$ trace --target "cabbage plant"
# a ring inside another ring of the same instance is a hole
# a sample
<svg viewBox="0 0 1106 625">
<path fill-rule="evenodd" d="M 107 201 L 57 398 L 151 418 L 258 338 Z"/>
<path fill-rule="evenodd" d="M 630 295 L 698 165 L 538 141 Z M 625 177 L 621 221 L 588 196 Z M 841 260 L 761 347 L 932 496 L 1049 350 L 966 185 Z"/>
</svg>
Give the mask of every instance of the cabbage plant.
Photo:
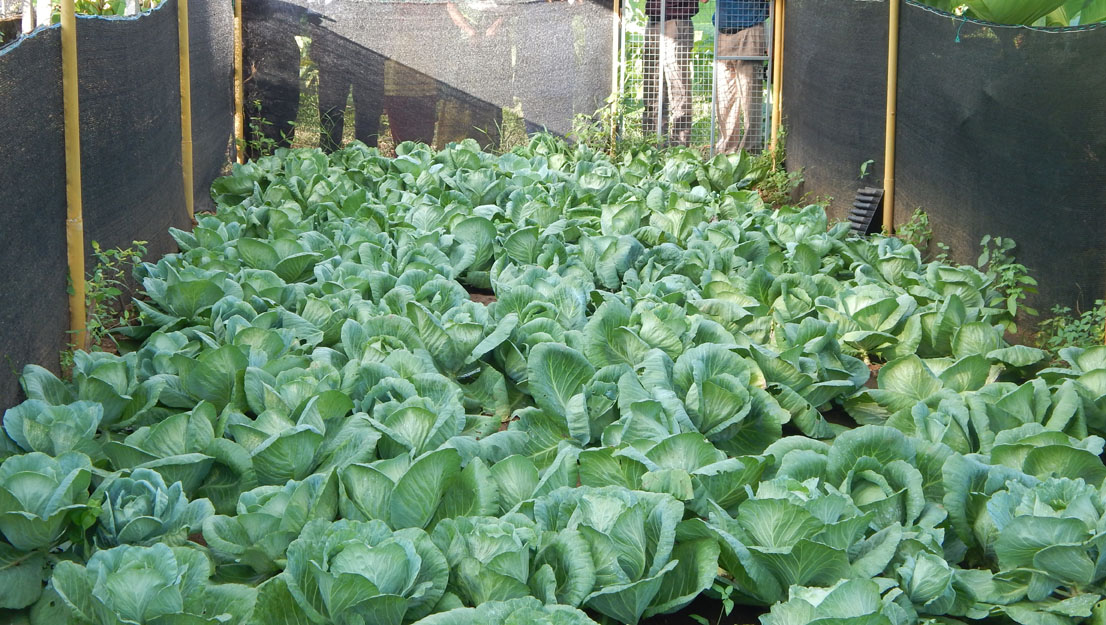
<svg viewBox="0 0 1106 625">
<path fill-rule="evenodd" d="M 670 436 L 653 445 L 651 440 L 618 449 L 610 447 L 586 450 L 580 453 L 581 483 L 587 486 L 626 486 L 636 489 L 670 494 L 698 515 L 705 515 L 718 507 L 731 512 L 747 497 L 746 487 L 758 482 L 766 467 L 765 457 L 757 456 L 728 458 L 696 431 Z"/>
<path fill-rule="evenodd" d="M 94 553 L 86 565 L 65 561 L 57 564 L 50 584 L 68 610 L 70 621 L 84 625 L 116 625 L 122 623 L 172 624 L 177 623 L 215 624 L 230 622 L 245 622 L 253 611 L 256 589 L 241 585 L 208 583 L 214 568 L 207 557 L 196 549 L 156 544 L 148 547 L 124 545 Z"/>
<path fill-rule="evenodd" d="M 1007 489 L 994 493 L 987 504 L 987 510 L 995 529 L 994 551 L 1000 571 L 1022 570 L 1029 575 L 1025 592 L 1029 601 L 1041 601 L 1060 587 L 1081 588 L 1100 585 L 1106 575 L 1097 564 L 1103 559 L 1099 536 L 1106 528 L 1106 505 L 1099 489 L 1079 479 L 1052 478 L 1031 486 L 1015 483 L 1010 484 Z"/>
<path fill-rule="evenodd" d="M 291 481 L 282 486 L 262 486 L 241 494 L 233 516 L 217 515 L 206 518 L 203 523 L 203 536 L 213 555 L 221 577 L 246 579 L 274 574 L 284 569 L 286 547 L 297 537 L 305 524 L 316 519 L 331 521 L 337 515 L 338 499 L 338 478 L 332 473 L 319 473 L 299 482 Z"/>
<path fill-rule="evenodd" d="M 463 517 L 445 519 L 436 526 L 431 537 L 449 562 L 451 573 L 449 589 L 466 605 L 479 606 L 490 601 L 502 601 L 530 596 L 531 591 L 528 585 L 531 567 L 531 552 L 539 534 L 529 519 L 520 515 L 509 515 L 503 518 L 485 517 Z"/>
<path fill-rule="evenodd" d="M 167 485 L 161 475 L 153 470 L 139 468 L 126 477 L 118 476 L 110 478 L 98 489 L 102 494 L 101 511 L 95 527 L 95 540 L 102 549 L 123 544 L 146 545 L 161 542 L 171 545 L 179 545 L 186 541 L 190 533 L 199 531 L 205 520 L 213 514 L 213 507 L 207 499 L 188 500 L 179 482 Z"/>
<path fill-rule="evenodd" d="M 892 589 L 882 594 L 878 582 L 862 579 L 848 579 L 827 587 L 813 587 L 793 586 L 790 590 L 788 600 L 773 605 L 769 613 L 761 617 L 761 625 L 908 625 L 917 622 L 917 617 L 908 601 L 904 601 L 901 589 Z"/>
<path fill-rule="evenodd" d="M 6 411 L 3 416 L 3 428 L 9 438 L 25 452 L 39 451 L 55 457 L 69 451 L 78 451 L 96 458 L 101 452 L 101 440 L 97 440 L 97 432 L 103 416 L 103 405 L 84 400 L 62 405 L 52 406 L 41 400 L 30 399 Z"/>
<path fill-rule="evenodd" d="M 814 478 L 804 482 L 782 477 L 760 484 L 754 496 L 741 504 L 733 518 L 720 510 L 711 514 L 709 520 L 695 519 L 689 521 L 683 531 L 686 536 L 713 536 L 721 546 L 720 565 L 734 578 L 736 597 L 755 604 L 770 604 L 784 600 L 790 587 L 797 585 L 829 586 L 843 579 L 878 576 L 891 563 L 904 537 L 902 525 L 897 522 L 876 531 L 868 528 L 875 513 L 861 511 L 848 496 Z"/>
<path fill-rule="evenodd" d="M 300 536 L 288 546 L 287 568 L 281 575 L 266 582 L 259 589 L 256 622 L 293 622 L 333 623 L 344 625 L 398 625 L 429 615 L 445 592 L 449 576 L 449 563 L 427 534 L 420 529 L 409 529 L 393 532 L 381 521 L 360 522 L 343 520 L 335 522 L 316 520 L 307 524 Z"/>
<path fill-rule="evenodd" d="M 642 616 L 677 611 L 712 583 L 717 569 L 718 547 L 714 540 L 698 539 L 676 542 L 677 528 L 683 516 L 683 506 L 669 495 L 628 490 L 624 487 L 580 488 L 560 488 L 534 503 L 534 518 L 542 531 L 576 530 L 589 547 L 595 570 L 595 587 L 584 599 L 584 605 L 621 622 L 635 624 Z M 571 570 L 562 572 L 563 578 L 570 579 L 574 574 Z"/>
<path fill-rule="evenodd" d="M 596 625 L 596 623 L 580 610 L 568 606 L 555 604 L 544 604 L 531 596 L 512 600 L 486 602 L 474 608 L 456 608 L 429 616 L 416 622 L 415 625 Z"/>
<path fill-rule="evenodd" d="M 54 458 L 40 452 L 33 452 L 25 455 L 9 457 L 0 464 L 0 533 L 14 548 L 25 551 L 48 548 L 57 542 L 66 530 L 71 514 L 86 507 L 92 468 L 88 457 L 77 452 L 68 452 Z"/>
<path fill-rule="evenodd" d="M 412 459 L 405 455 L 368 464 L 352 464 L 340 471 L 342 490 L 339 507 L 344 518 L 360 520 L 380 519 L 395 529 L 408 528 L 432 528 L 443 518 L 492 514 L 498 510 L 499 503 L 494 483 L 486 466 L 477 457 L 461 468 L 462 457 L 456 449 L 443 448 Z"/>
</svg>

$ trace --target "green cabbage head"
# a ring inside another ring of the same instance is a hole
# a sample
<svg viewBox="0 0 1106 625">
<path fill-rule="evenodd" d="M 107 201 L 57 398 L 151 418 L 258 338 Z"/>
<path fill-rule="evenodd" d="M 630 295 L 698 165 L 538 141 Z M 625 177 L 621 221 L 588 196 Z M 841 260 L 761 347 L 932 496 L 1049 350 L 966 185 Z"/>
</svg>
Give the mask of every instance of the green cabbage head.
<svg viewBox="0 0 1106 625">
<path fill-rule="evenodd" d="M 91 476 L 91 465 L 88 457 L 78 452 L 66 452 L 55 459 L 39 451 L 27 454 L 9 457 L 0 466 L 0 532 L 14 548 L 25 551 L 50 547 L 60 539 L 65 530 L 70 513 L 85 508 Z"/>
<path fill-rule="evenodd" d="M 411 528 L 393 532 L 381 521 L 362 522 L 343 520 L 331 523 L 317 519 L 307 524 L 299 538 L 288 547 L 286 571 L 265 583 L 259 590 L 257 622 L 263 622 L 271 615 L 273 622 L 298 622 L 331 623 L 335 625 L 398 625 L 429 615 L 444 593 L 450 575 L 446 558 L 423 530 Z"/>
<path fill-rule="evenodd" d="M 101 625 L 210 625 L 245 622 L 252 611 L 256 595 L 256 589 L 236 584 L 208 584 L 214 567 L 203 552 L 187 547 L 168 547 L 162 543 L 148 547 L 125 545 L 94 553 L 85 567 L 70 561 L 59 562 L 50 583 L 70 613 L 70 623 Z"/>
<path fill-rule="evenodd" d="M 162 475 L 150 469 L 140 468 L 134 470 L 129 477 L 117 477 L 106 485 L 102 511 L 97 521 L 96 540 L 100 546 L 116 546 L 122 544 L 151 545 L 156 542 L 164 542 L 168 544 L 182 544 L 190 532 L 199 530 L 204 520 L 215 512 L 212 505 L 207 499 L 198 499 L 190 502 L 184 493 L 180 482 L 167 486 Z"/>
</svg>

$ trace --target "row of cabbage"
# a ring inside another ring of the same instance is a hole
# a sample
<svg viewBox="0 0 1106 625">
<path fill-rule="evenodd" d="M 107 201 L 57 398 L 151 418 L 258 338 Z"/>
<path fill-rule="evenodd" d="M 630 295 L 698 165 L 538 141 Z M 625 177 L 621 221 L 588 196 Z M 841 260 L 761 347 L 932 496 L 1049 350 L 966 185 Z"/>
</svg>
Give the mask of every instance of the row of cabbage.
<svg viewBox="0 0 1106 625">
<path fill-rule="evenodd" d="M 214 183 L 218 214 L 202 216 L 192 232 L 172 231 L 182 251 L 139 269 L 145 293 L 129 354 L 77 353 L 71 380 L 28 365 L 22 379 L 28 400 L 5 412 L 0 446 L 0 606 L 34 623 L 221 623 L 370 625 L 630 622 L 680 609 L 718 583 L 742 603 L 765 606 L 764 625 L 950 622 L 1004 618 L 1029 625 L 1075 622 L 1093 615 L 1106 577 L 1103 431 L 1106 427 L 1106 350 L 1067 350 L 1061 366 L 1049 366 L 1045 352 L 1004 341 L 1017 307 L 977 268 L 923 262 L 917 250 L 893 238 L 855 239 L 818 206 L 769 210 L 749 188 L 759 174 L 743 154 L 703 161 L 691 151 L 632 152 L 619 161 L 539 135 L 527 147 L 496 157 L 465 141 L 439 152 L 403 143 L 393 160 L 359 144 L 333 154 L 283 149 Z M 472 302 L 470 290 L 494 291 L 491 304 Z"/>
</svg>

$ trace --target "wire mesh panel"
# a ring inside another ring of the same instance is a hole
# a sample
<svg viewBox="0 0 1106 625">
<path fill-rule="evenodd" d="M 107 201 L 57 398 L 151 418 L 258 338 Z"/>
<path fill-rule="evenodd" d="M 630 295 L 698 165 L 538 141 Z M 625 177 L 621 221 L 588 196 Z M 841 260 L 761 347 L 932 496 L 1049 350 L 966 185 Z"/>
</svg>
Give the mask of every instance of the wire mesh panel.
<svg viewBox="0 0 1106 625">
<path fill-rule="evenodd" d="M 624 137 L 654 140 L 666 145 L 682 145 L 701 149 L 705 153 L 740 150 L 757 151 L 764 149 L 768 114 L 767 82 L 770 0 L 623 0 L 623 48 L 621 62 L 621 128 Z"/>
<path fill-rule="evenodd" d="M 713 144 L 715 150 L 721 152 L 735 152 L 743 149 L 750 152 L 761 152 L 766 145 L 768 112 L 767 81 L 770 36 L 769 25 L 770 7 L 769 0 L 717 0 L 715 23 L 717 28 L 715 52 L 715 73 L 716 89 L 715 115 L 717 136 Z"/>
</svg>

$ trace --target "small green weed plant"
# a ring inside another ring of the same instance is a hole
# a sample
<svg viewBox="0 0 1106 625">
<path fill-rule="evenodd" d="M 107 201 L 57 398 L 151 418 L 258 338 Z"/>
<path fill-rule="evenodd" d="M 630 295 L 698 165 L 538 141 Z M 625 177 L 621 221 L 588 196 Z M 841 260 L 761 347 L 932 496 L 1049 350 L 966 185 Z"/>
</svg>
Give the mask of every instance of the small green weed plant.
<svg viewBox="0 0 1106 625">
<path fill-rule="evenodd" d="M 131 287 L 126 280 L 142 262 L 147 250 L 146 241 L 135 241 L 128 247 L 105 249 L 96 241 L 91 241 L 95 266 L 85 280 L 86 324 L 85 331 L 89 351 L 102 351 L 106 340 L 117 350 L 118 345 L 111 333 L 116 328 L 128 325 L 135 319 L 136 313 L 125 305 L 131 296 Z M 71 342 L 61 356 L 61 365 L 66 371 L 73 366 L 73 352 L 78 346 Z"/>
<path fill-rule="evenodd" d="M 1004 294 L 1006 299 L 1005 306 L 1010 318 L 1008 329 L 1014 332 L 1013 318 L 1020 312 L 1032 316 L 1038 316 L 1038 311 L 1025 305 L 1024 301 L 1029 295 L 1037 293 L 1037 281 L 1030 275 L 1027 267 L 1017 261 L 1014 251 L 1017 245 L 1012 239 L 987 235 L 983 235 L 980 244 L 982 250 L 977 262 L 978 267 L 994 278 L 994 286 L 999 292 Z"/>
<path fill-rule="evenodd" d="M 1071 347 L 1089 348 L 1103 343 L 1106 320 L 1106 301 L 1100 299 L 1096 301 L 1093 307 L 1087 310 L 1079 311 L 1066 306 L 1054 306 L 1051 310 L 1051 316 L 1041 321 L 1038 327 L 1037 341 L 1039 347 L 1051 353 L 1055 360 L 1060 349 Z"/>
</svg>

